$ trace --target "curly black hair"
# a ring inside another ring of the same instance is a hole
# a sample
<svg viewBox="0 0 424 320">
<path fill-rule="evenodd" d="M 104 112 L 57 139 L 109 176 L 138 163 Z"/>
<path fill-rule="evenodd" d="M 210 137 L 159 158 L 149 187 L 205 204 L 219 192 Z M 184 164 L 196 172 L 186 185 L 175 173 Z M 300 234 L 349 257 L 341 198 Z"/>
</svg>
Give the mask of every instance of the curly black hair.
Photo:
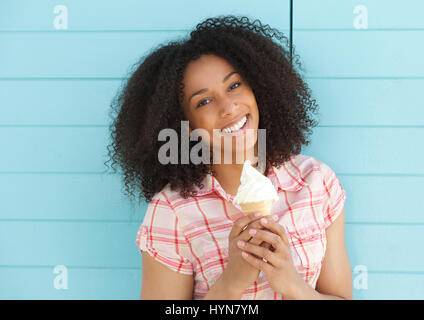
<svg viewBox="0 0 424 320">
<path fill-rule="evenodd" d="M 158 133 L 166 127 L 177 131 L 180 142 L 181 120 L 186 120 L 180 102 L 183 96 L 183 75 L 187 64 L 205 54 L 215 54 L 227 60 L 250 85 L 257 101 L 259 113 L 259 129 L 266 129 L 266 144 L 273 147 L 266 148 L 266 173 L 271 166 L 279 167 L 292 156 L 301 153 L 301 145 L 308 145 L 312 127 L 319 124 L 309 114 L 318 110 L 316 102 L 311 96 L 308 86 L 292 65 L 294 49 L 282 32 L 263 24 L 257 19 L 252 22 L 247 16 L 239 17 L 228 15 L 209 18 L 197 25 L 188 38 L 178 39 L 155 47 L 135 64 L 136 69 L 120 89 L 111 104 L 113 122 L 110 126 L 112 144 L 108 146 L 112 167 L 118 163 L 123 168 L 125 191 L 133 201 L 135 189 L 140 190 L 139 201 L 143 195 L 147 203 L 170 182 L 170 190 L 178 190 L 184 199 L 195 194 L 194 185 L 202 188 L 201 182 L 208 173 L 215 175 L 210 164 L 161 164 L 158 160 L 158 152 L 162 144 L 158 140 Z M 291 52 L 272 39 L 284 40 Z M 303 71 L 301 63 L 296 58 L 296 65 Z M 190 142 L 189 150 L 198 142 Z"/>
</svg>

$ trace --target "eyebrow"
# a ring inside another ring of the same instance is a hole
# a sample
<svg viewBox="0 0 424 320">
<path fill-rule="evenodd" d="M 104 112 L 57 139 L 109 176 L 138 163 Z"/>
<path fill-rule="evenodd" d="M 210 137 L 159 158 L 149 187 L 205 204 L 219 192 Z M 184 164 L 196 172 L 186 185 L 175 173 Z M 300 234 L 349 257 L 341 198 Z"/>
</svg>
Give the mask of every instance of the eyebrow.
<svg viewBox="0 0 424 320">
<path fill-rule="evenodd" d="M 189 97 L 188 102 L 189 104 L 190 102 L 190 101 L 193 97 L 193 96 L 201 94 L 207 91 L 208 89 L 209 88 L 205 88 L 201 89 L 195 92 Z M 224 77 L 222 83 L 223 83 L 234 74 L 239 72 L 233 71 L 231 72 Z"/>
</svg>

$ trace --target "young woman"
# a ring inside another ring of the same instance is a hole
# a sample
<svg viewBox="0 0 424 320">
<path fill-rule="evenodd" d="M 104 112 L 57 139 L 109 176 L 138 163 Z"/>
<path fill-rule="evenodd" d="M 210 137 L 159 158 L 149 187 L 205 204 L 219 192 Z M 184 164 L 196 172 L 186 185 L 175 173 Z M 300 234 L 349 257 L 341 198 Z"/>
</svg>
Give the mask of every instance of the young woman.
<svg viewBox="0 0 424 320">
<path fill-rule="evenodd" d="M 310 144 L 307 138 L 316 122 L 309 115 L 318 109 L 306 85 L 295 70 L 288 51 L 274 40 L 287 40 L 282 33 L 256 20 L 252 22 L 247 17 L 222 16 L 208 19 L 197 25 L 188 38 L 162 45 L 145 57 L 131 76 L 115 104 L 117 115 L 112 127 L 112 160 L 124 169 L 126 191 L 133 197 L 133 189 L 138 187 L 148 203 L 147 211 L 136 237 L 136 242 L 142 254 L 142 284 L 141 299 L 352 299 L 351 270 L 344 239 L 344 209 L 345 193 L 333 170 L 318 159 L 300 154 L 301 146 Z M 266 167 L 262 174 L 269 177 L 280 198 L 273 206 L 271 215 L 261 218 L 261 213 L 245 216 L 233 200 L 239 186 L 243 163 L 235 161 L 237 153 L 242 154 L 258 168 L 258 129 L 266 129 Z M 184 151 L 188 156 L 198 141 L 190 141 L 186 150 L 182 145 L 183 134 L 192 135 L 195 129 L 203 129 L 201 139 L 213 150 L 221 149 L 221 156 L 230 149 L 223 139 L 231 139 L 232 162 L 226 164 L 224 160 L 198 164 L 181 162 Z M 173 129 L 179 136 L 177 151 L 178 163 L 163 164 L 159 159 L 160 148 L 166 143 L 157 138 L 162 129 Z M 246 135 L 247 129 L 254 131 L 253 139 L 245 139 L 242 148 L 236 148 L 236 135 Z M 189 123 L 188 127 L 182 126 L 183 120 Z"/>
</svg>

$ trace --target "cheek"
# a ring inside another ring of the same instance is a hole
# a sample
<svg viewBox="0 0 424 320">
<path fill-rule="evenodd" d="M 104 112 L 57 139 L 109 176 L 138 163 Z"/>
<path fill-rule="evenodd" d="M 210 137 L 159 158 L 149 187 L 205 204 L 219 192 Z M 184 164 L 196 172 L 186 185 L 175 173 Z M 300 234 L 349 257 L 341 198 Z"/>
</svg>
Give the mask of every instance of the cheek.
<svg viewBox="0 0 424 320">
<path fill-rule="evenodd" d="M 259 116 L 260 116 L 258 108 L 256 104 L 254 104 L 252 108 L 252 126 L 256 129 L 258 128 L 259 120 Z"/>
<path fill-rule="evenodd" d="M 201 140 L 198 138 L 199 134 L 202 138 L 202 141 L 207 144 L 211 146 L 211 139 L 213 139 L 213 126 L 210 121 L 211 117 L 203 117 L 196 119 L 194 123 L 190 122 L 192 128 L 197 129 L 196 132 L 197 133 L 196 137 L 196 141 L 197 141 Z"/>
</svg>

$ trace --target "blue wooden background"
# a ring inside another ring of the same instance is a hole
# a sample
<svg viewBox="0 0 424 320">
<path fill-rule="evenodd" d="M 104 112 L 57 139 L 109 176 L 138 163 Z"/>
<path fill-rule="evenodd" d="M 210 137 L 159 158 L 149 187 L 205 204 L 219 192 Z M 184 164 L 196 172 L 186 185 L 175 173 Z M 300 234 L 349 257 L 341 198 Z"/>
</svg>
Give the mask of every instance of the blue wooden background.
<svg viewBox="0 0 424 320">
<path fill-rule="evenodd" d="M 135 243 L 136 233 L 147 206 L 133 206 L 123 194 L 120 174 L 106 173 L 109 116 L 109 104 L 133 63 L 154 45 L 185 35 L 204 18 L 220 14 L 249 15 L 282 30 L 289 38 L 290 24 L 290 0 L 215 0 L 213 7 L 195 0 L 117 1 L 84 0 L 62 1 L 1 0 L 0 8 L 0 299 L 139 299 L 141 286 L 141 256 Z M 423 147 L 424 130 L 422 92 L 424 85 L 424 19 L 424 2 L 417 0 L 399 1 L 389 0 L 293 0 L 293 42 L 305 68 L 305 78 L 320 106 L 320 126 L 315 128 L 311 144 L 301 152 L 316 157 L 333 168 L 346 191 L 346 239 L 354 280 L 360 276 L 366 287 L 354 285 L 354 299 L 424 299 L 424 259 L 422 246 L 424 231 L 423 188 L 424 184 Z M 54 7 L 63 4 L 68 10 L 68 30 L 56 30 Z M 68 272 L 68 289 L 56 289 L 54 267 L 64 265 Z M 367 29 L 357 29 L 357 18 L 365 13 L 353 10 L 360 4 L 367 10 Z M 363 266 L 367 273 L 355 273 L 355 266 Z"/>
</svg>

